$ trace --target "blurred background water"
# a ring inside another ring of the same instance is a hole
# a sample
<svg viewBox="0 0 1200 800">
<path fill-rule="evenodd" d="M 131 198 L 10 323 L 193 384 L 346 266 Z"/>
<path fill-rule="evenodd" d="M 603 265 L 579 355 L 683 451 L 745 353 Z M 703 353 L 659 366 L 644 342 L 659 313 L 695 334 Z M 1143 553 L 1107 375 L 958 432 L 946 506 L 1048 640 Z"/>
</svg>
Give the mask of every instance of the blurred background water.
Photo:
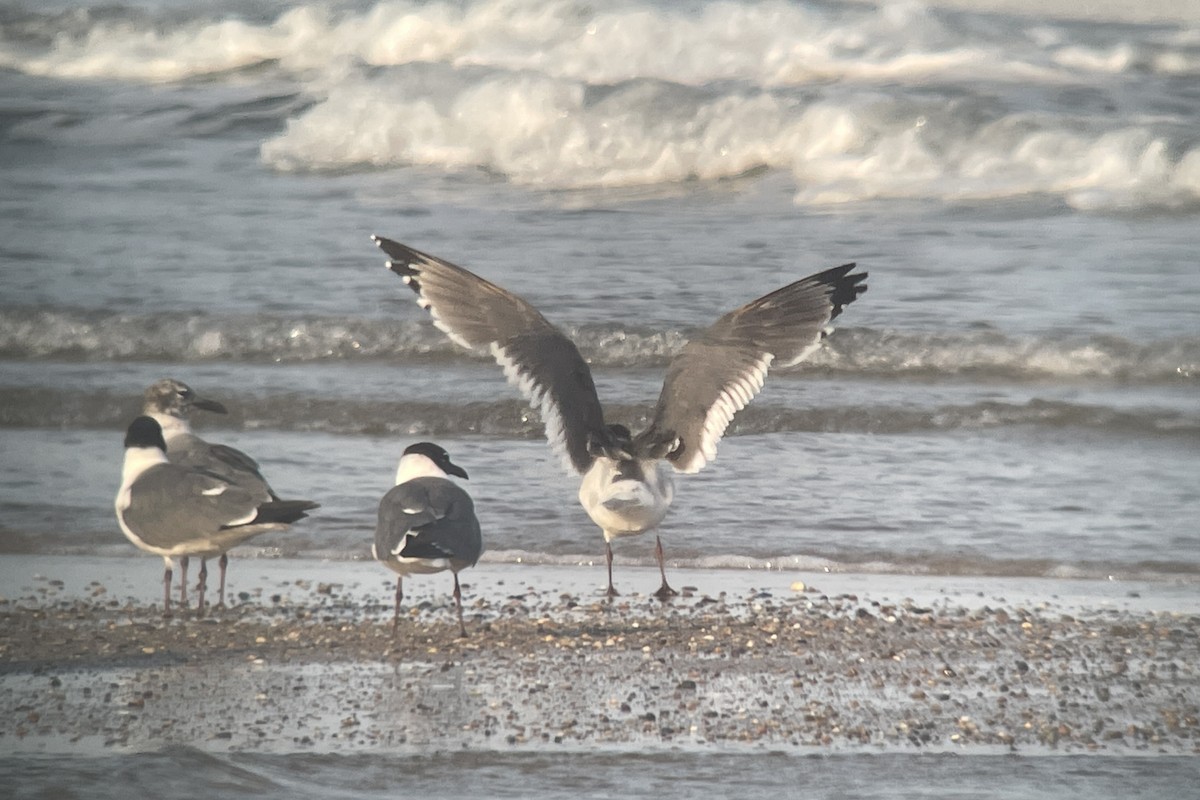
<svg viewBox="0 0 1200 800">
<path fill-rule="evenodd" d="M 649 413 L 667 362 L 692 331 L 739 304 L 819 269 L 854 260 L 871 273 L 870 288 L 810 362 L 772 374 L 761 397 L 736 419 L 713 466 L 682 483 L 663 533 L 674 565 L 1187 578 L 1200 576 L 1200 272 L 1195 244 L 1200 201 L 1200 31 L 1194 2 L 1109 10 L 1087 20 L 1070 4 L 1019 14 L 1001 3 L 960 8 L 912 3 L 658 2 L 172 2 L 153 2 L 0 6 L 0 549 L 40 552 L 129 552 L 110 511 L 121 459 L 121 435 L 146 384 L 169 374 L 231 407 L 231 416 L 196 420 L 203 434 L 254 453 L 281 494 L 319 499 L 324 508 L 290 535 L 261 540 L 260 552 L 365 557 L 376 510 L 403 446 L 436 438 L 470 471 L 491 559 L 574 563 L 597 558 L 601 539 L 574 500 L 576 485 L 542 441 L 541 425 L 491 363 L 459 350 L 434 329 L 367 237 L 379 232 L 463 265 L 526 297 L 578 339 L 614 418 L 637 425 Z M 617 558 L 649 564 L 651 542 L 622 542 Z"/>
</svg>

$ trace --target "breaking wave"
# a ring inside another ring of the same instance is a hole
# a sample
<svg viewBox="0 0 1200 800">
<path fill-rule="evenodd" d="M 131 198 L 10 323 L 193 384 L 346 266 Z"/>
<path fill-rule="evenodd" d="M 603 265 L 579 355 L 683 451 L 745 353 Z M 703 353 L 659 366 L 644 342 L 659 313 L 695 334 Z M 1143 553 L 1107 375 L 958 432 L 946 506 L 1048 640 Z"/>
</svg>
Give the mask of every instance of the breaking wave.
<svg viewBox="0 0 1200 800">
<path fill-rule="evenodd" d="M 297 74 L 358 63 L 379 67 L 426 61 L 513 71 L 534 70 L 552 76 L 611 83 L 641 77 L 692 85 L 724 81 L 784 85 L 853 80 L 898 83 L 957 78 L 969 71 L 974 78 L 1019 81 L 1066 81 L 1079 74 L 1145 72 L 1178 75 L 1200 72 L 1193 40 L 1165 25 L 1138 37 L 1126 29 L 1099 30 L 1084 40 L 1068 24 L 1032 24 L 1025 18 L 991 18 L 988 25 L 972 25 L 963 13 L 944 12 L 913 1 L 829 6 L 780 2 L 709 2 L 682 6 L 634 0 L 597 5 L 568 0 L 480 0 L 476 2 L 409 2 L 384 0 L 374 3 L 296 3 L 288 7 L 276 2 L 206 3 L 191 12 L 184 7 L 158 10 L 116 4 L 41 13 L 9 10 L 0 43 L 0 65 L 34 75 L 158 82 L 215 76 L 267 63 Z M 1098 20 L 1104 9 L 1089 9 L 1089 20 Z M 1061 2 L 1063 11 L 1079 10 L 1075 4 Z"/>
<path fill-rule="evenodd" d="M 895 198 L 969 201 L 1044 194 L 1086 211 L 1200 207 L 1200 150 L 1191 116 L 1170 98 L 1172 81 L 1193 81 L 1200 73 L 1200 45 L 1185 26 L 1079 26 L 996 16 L 980 25 L 964 12 L 945 12 L 908 2 L 829 6 L 772 2 L 711 2 L 685 8 L 635 0 L 609 5 L 521 0 L 413 3 L 386 1 L 357 7 L 270 3 L 186 11 L 110 6 L 46 13 L 9 11 L 0 28 L 0 69 L 63 80 L 214 84 L 239 93 L 234 124 L 260 132 L 262 162 L 277 170 L 348 170 L 420 166 L 451 170 L 483 170 L 519 185 L 552 190 L 658 186 L 777 170 L 793 175 L 796 203 L 812 206 Z M 80 123 L 99 111 L 87 106 L 32 110 L 13 123 L 16 136 L 112 134 L 145 115 L 119 114 L 91 126 Z M 171 105 L 166 117 L 178 117 L 178 135 L 206 135 L 212 114 L 183 112 Z M 1166 83 L 1163 101 L 1137 88 L 1146 74 Z M 1102 101 L 1076 87 L 1112 82 Z"/>
<path fill-rule="evenodd" d="M 1200 147 L 1185 126 L 1113 121 L 1102 126 L 1079 125 L 1056 114 L 1010 109 L 989 98 L 835 89 L 818 92 L 721 86 L 693 87 L 640 78 L 601 88 L 572 79 L 525 73 L 475 75 L 473 71 L 399 68 L 341 83 L 261 146 L 262 161 L 279 170 L 334 170 L 418 166 L 457 170 L 481 169 L 535 189 L 564 190 L 632 187 L 732 179 L 768 169 L 792 174 L 796 187 L 794 202 L 808 207 L 881 199 L 931 199 L 970 202 L 1034 195 L 1057 197 L 1078 210 L 1185 208 L 1200 205 Z"/>
<path fill-rule="evenodd" d="M 222 315 L 188 312 L 133 314 L 86 310 L 14 308 L 0 311 L 0 358 L 27 360 L 204 362 L 208 361 L 293 363 L 343 361 L 408 363 L 487 361 L 453 344 L 425 320 L 272 316 L 264 314 Z M 932 333 L 845 327 L 838 329 L 800 369 L 833 375 L 933 379 L 961 376 L 1015 380 L 1101 380 L 1172 383 L 1200 378 L 1200 335 L 1139 343 L 1118 337 L 1014 336 L 991 331 Z M 597 325 L 567 329 L 586 359 L 596 367 L 620 369 L 662 366 L 682 348 L 690 331 Z"/>
</svg>

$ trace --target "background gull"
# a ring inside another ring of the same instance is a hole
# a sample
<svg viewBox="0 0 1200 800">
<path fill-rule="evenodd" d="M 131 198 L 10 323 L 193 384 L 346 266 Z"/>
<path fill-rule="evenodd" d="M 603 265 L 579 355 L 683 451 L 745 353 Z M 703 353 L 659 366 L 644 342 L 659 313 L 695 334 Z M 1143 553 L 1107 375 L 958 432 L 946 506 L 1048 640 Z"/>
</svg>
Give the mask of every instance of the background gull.
<svg viewBox="0 0 1200 800">
<path fill-rule="evenodd" d="M 406 447 L 398 464 L 396 484 L 381 500 L 375 539 L 372 548 L 372 555 L 398 574 L 396 586 L 393 632 L 397 630 L 405 575 L 434 573 L 450 569 L 455 577 L 453 593 L 461 636 L 466 636 L 462 613 L 461 591 L 458 576 L 460 570 L 476 563 L 482 552 L 482 538 L 472 499 L 467 492 L 446 476 L 453 475 L 467 479 L 467 472 L 451 462 L 448 453 L 435 443 L 423 442 Z"/>
<path fill-rule="evenodd" d="M 162 428 L 168 458 L 172 463 L 189 468 L 202 470 L 239 487 L 260 503 L 281 500 L 267 482 L 255 460 L 236 448 L 208 442 L 193 433 L 189 421 L 191 410 L 198 409 L 226 415 L 226 407 L 219 402 L 198 396 L 187 384 L 173 378 L 163 378 L 150 385 L 144 392 L 143 414 L 156 420 Z M 219 586 L 217 607 L 224 605 L 228 555 L 221 550 L 219 561 Z M 180 602 L 187 606 L 187 573 L 188 559 L 186 555 L 180 558 Z M 307 510 L 319 508 L 318 502 L 304 501 L 290 501 Z M 206 564 L 201 563 L 201 575 L 207 575 Z"/>
<path fill-rule="evenodd" d="M 170 616 L 170 585 L 175 557 L 199 556 L 203 559 L 221 553 L 253 536 L 269 531 L 285 530 L 290 524 L 304 517 L 311 505 L 306 501 L 263 501 L 239 486 L 215 474 L 169 463 L 161 427 L 152 417 L 140 416 L 131 423 L 126 434 L 122 482 L 115 501 L 117 520 L 126 537 L 140 549 L 162 556 L 164 560 L 164 614 Z M 206 570 L 202 559 L 198 589 L 198 611 L 203 616 Z"/>
</svg>

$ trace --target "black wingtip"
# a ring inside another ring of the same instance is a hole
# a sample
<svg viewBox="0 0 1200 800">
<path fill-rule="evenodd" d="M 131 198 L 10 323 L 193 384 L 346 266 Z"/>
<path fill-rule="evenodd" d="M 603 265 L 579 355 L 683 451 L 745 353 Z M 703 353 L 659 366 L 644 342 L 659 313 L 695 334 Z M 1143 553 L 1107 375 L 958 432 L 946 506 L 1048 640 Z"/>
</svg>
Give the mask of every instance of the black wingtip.
<svg viewBox="0 0 1200 800">
<path fill-rule="evenodd" d="M 455 557 L 455 553 L 435 542 L 429 541 L 419 536 L 419 529 L 418 536 L 408 536 L 399 555 L 404 558 L 435 560 Z"/>
<path fill-rule="evenodd" d="M 390 259 L 384 264 L 388 269 L 403 279 L 416 292 L 420 293 L 420 286 L 416 280 L 418 272 L 413 265 L 421 260 L 424 254 L 388 238 L 372 234 L 371 239 Z"/>
<path fill-rule="evenodd" d="M 248 524 L 273 523 L 280 523 L 289 524 L 307 517 L 306 511 L 317 506 L 310 501 L 302 501 L 269 501 L 258 506 L 256 518 Z"/>
<path fill-rule="evenodd" d="M 414 269 L 410 262 L 404 261 L 388 260 L 386 263 L 387 268 L 391 271 L 402 277 L 414 276 L 418 274 L 416 269 Z"/>
<path fill-rule="evenodd" d="M 854 261 L 825 271 L 814 277 L 820 282 L 832 288 L 829 298 L 832 307 L 830 320 L 836 319 L 845 307 L 853 302 L 861 295 L 867 291 L 868 287 L 865 282 L 869 275 L 869 272 L 850 273 L 857 266 Z"/>
<path fill-rule="evenodd" d="M 420 258 L 423 254 L 416 250 L 391 239 L 376 235 L 372 235 L 372 239 L 383 252 L 392 259 L 403 262 L 411 262 Z"/>
</svg>

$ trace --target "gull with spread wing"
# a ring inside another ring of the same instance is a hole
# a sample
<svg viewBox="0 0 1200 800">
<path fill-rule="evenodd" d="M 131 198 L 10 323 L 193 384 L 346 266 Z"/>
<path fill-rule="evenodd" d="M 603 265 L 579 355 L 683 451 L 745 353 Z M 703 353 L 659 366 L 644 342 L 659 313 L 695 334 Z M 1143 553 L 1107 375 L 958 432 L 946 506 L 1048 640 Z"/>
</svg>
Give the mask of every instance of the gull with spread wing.
<svg viewBox="0 0 1200 800">
<path fill-rule="evenodd" d="M 386 238 L 371 237 L 390 259 L 386 264 L 416 293 L 418 304 L 430 312 L 434 324 L 454 342 L 469 349 L 490 353 L 509 380 L 542 415 L 549 443 L 582 478 L 578 498 L 590 517 L 602 530 L 605 540 L 609 598 L 616 595 L 612 581 L 612 539 L 653 530 L 664 518 L 673 498 L 672 472 L 695 473 L 716 457 L 717 445 L 736 412 L 744 408 L 763 387 L 769 367 L 796 365 L 819 347 L 832 320 L 866 290 L 867 272 L 853 273 L 854 263 L 835 267 L 797 281 L 737 308 L 694 336 L 672 360 L 648 427 L 635 435 L 623 425 L 606 424 L 590 369 L 574 343 L 525 300 L 459 266 Z M 666 580 L 661 538 L 656 536 L 656 555 L 662 583 L 655 596 L 664 599 L 675 593 Z"/>
</svg>

